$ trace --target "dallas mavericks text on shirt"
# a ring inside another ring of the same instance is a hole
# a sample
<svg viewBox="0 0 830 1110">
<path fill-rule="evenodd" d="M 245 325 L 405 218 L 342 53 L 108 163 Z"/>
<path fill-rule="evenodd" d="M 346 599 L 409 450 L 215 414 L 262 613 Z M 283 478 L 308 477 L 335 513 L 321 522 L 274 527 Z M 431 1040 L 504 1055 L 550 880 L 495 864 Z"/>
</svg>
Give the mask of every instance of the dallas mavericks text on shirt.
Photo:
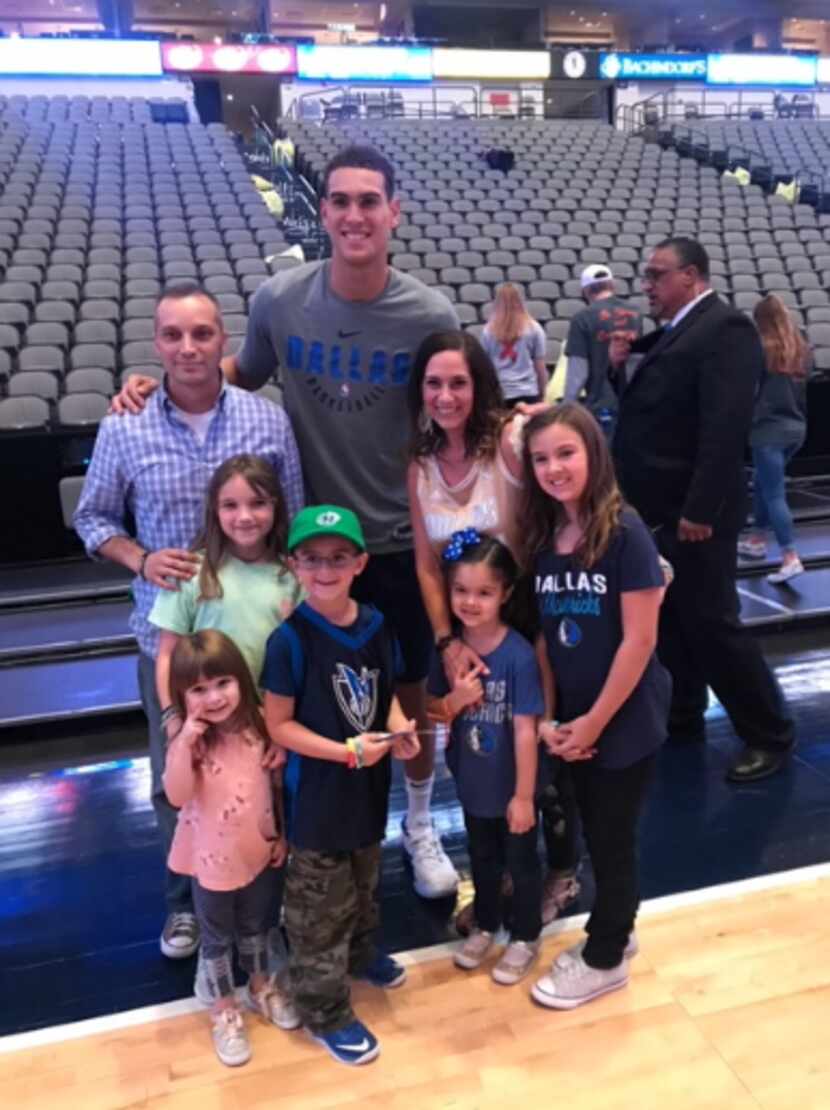
<svg viewBox="0 0 830 1110">
<path fill-rule="evenodd" d="M 607 593 L 607 580 L 605 574 L 571 571 L 535 576 L 535 590 L 542 614 L 552 616 L 569 615 L 590 615 L 599 616 L 601 612 L 601 597 Z"/>
</svg>

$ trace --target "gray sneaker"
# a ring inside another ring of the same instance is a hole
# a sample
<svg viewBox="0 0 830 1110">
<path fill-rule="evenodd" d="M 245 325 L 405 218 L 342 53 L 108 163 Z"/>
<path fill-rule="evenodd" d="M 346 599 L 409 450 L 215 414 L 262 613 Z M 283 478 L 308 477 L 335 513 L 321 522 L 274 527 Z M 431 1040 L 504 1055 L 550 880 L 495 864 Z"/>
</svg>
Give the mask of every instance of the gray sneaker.
<svg viewBox="0 0 830 1110">
<path fill-rule="evenodd" d="M 454 961 L 457 966 L 466 970 L 472 970 L 478 968 L 486 957 L 494 942 L 494 934 L 475 928 L 455 952 Z"/>
<path fill-rule="evenodd" d="M 534 1000 L 549 1008 L 569 1010 L 573 1009 L 606 993 L 626 986 L 628 982 L 628 961 L 624 958 L 617 967 L 607 970 L 593 968 L 586 964 L 581 955 L 572 949 L 561 953 L 554 962 L 549 973 L 537 980 L 530 992 Z"/>
<path fill-rule="evenodd" d="M 623 953 L 624 958 L 628 960 L 635 958 L 639 954 L 640 948 L 636 930 L 632 930 Z M 587 942 L 587 938 L 568 951 L 574 954 L 581 954 Z"/>
<path fill-rule="evenodd" d="M 241 1013 L 235 1008 L 226 1008 L 212 1016 L 212 1038 L 217 1057 L 225 1065 L 231 1067 L 243 1065 L 251 1059 L 251 1050 Z"/>
<path fill-rule="evenodd" d="M 193 912 L 173 912 L 168 915 L 160 940 L 160 948 L 163 955 L 171 959 L 183 959 L 188 958 L 195 954 L 199 946 L 200 940 L 198 922 Z"/>
<path fill-rule="evenodd" d="M 265 986 L 258 991 L 253 991 L 249 983 L 243 988 L 242 999 L 247 1008 L 261 1016 L 266 1021 L 284 1030 L 293 1030 L 300 1026 L 301 1020 L 289 996 L 278 988 L 276 982 L 272 980 Z"/>
<path fill-rule="evenodd" d="M 528 972 L 538 956 L 540 946 L 538 940 L 534 942 L 516 941 L 511 941 L 505 949 L 501 957 L 491 972 L 494 981 L 503 985 L 513 985 L 519 982 Z"/>
</svg>

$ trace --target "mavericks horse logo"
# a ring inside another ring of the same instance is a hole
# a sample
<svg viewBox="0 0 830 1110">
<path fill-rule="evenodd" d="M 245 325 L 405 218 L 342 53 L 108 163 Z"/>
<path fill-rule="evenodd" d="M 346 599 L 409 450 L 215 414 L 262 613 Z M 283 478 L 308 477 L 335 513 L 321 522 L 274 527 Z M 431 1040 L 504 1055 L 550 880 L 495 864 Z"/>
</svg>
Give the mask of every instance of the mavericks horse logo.
<svg viewBox="0 0 830 1110">
<path fill-rule="evenodd" d="M 377 710 L 379 668 L 371 670 L 362 666 L 359 676 L 351 667 L 338 662 L 332 679 L 336 697 L 340 710 L 359 734 L 370 730 Z"/>
</svg>

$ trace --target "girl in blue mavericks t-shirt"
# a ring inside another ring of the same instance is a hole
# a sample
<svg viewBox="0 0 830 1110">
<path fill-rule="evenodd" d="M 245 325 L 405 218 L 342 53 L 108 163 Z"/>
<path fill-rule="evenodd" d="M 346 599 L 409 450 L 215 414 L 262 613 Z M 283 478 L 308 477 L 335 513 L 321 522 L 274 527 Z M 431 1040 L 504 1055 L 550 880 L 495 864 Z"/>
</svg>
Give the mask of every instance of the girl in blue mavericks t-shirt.
<svg viewBox="0 0 830 1110">
<path fill-rule="evenodd" d="M 480 664 L 449 687 L 440 657 L 436 652 L 428 681 L 428 710 L 431 718 L 452 724 L 446 760 L 453 772 L 464 813 L 474 888 L 474 928 L 455 953 L 455 964 L 467 970 L 478 967 L 487 955 L 503 922 L 502 881 L 505 869 L 513 882 L 513 910 L 510 942 L 491 971 L 494 981 L 506 985 L 517 983 L 528 972 L 537 955 L 541 925 L 541 876 L 536 843 L 537 719 L 544 707 L 538 664 L 532 646 L 503 620 L 504 607 L 513 591 L 518 572 L 511 552 L 499 541 L 472 528 L 453 533 L 442 554 L 452 615 L 462 624 L 461 638 L 480 656 Z"/>
<path fill-rule="evenodd" d="M 524 430 L 526 556 L 531 569 L 541 625 L 539 645 L 547 719 L 538 732 L 549 751 L 570 763 L 586 844 L 595 876 L 596 894 L 584 941 L 560 955 L 531 991 L 537 1002 L 555 1009 L 570 1009 L 628 983 L 628 958 L 637 952 L 633 929 L 639 902 L 637 829 L 657 750 L 666 737 L 671 680 L 654 653 L 665 578 L 651 534 L 636 513 L 622 502 L 604 434 L 586 408 L 567 402 L 531 418 Z"/>
</svg>

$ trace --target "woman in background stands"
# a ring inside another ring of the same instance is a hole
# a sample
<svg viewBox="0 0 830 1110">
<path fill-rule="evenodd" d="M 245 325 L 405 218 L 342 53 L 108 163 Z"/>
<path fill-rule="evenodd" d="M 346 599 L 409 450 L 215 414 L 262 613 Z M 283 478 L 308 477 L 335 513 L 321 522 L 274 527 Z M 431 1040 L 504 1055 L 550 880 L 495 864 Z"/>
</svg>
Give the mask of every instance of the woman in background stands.
<svg viewBox="0 0 830 1110">
<path fill-rule="evenodd" d="M 492 315 L 482 334 L 482 344 L 495 366 L 506 404 L 510 409 L 519 402 L 537 402 L 543 397 L 548 380 L 545 358 L 546 342 L 544 330 L 527 312 L 520 289 L 512 283 L 505 283 L 498 288 L 494 302 Z"/>
<path fill-rule="evenodd" d="M 747 558 L 762 559 L 766 554 L 766 531 L 771 526 L 780 549 L 782 561 L 780 568 L 767 576 L 770 583 L 781 584 L 803 572 L 804 568 L 794 546 L 792 516 L 786 499 L 785 474 L 787 463 L 803 444 L 806 433 L 806 381 L 809 362 L 809 349 L 782 300 L 771 293 L 757 303 L 753 315 L 761 337 L 765 355 L 765 368 L 755 405 L 750 438 L 754 467 L 754 529 L 748 538 L 738 543 L 739 554 Z"/>
</svg>

